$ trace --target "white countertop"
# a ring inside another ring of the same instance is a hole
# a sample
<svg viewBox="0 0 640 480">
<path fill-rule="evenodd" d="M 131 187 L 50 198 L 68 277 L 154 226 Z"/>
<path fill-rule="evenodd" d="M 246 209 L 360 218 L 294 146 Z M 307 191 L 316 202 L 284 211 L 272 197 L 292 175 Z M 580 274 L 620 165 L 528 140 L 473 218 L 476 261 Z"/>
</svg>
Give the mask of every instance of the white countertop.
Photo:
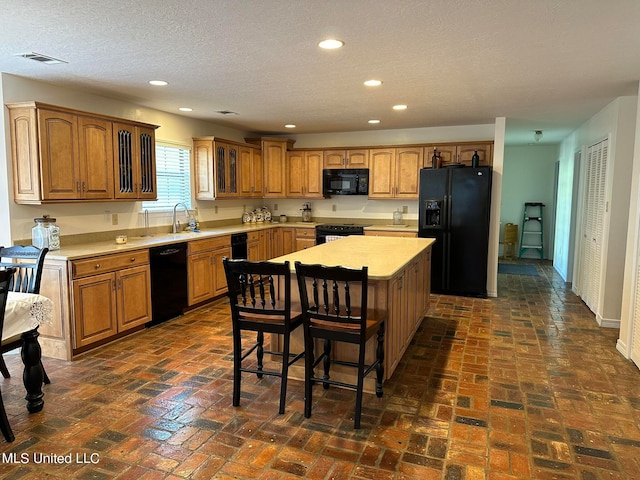
<svg viewBox="0 0 640 480">
<path fill-rule="evenodd" d="M 352 268 L 368 267 L 369 278 L 382 280 L 391 278 L 422 251 L 431 247 L 435 240 L 427 238 L 364 236 L 349 236 L 330 242 L 294 252 L 271 260 L 275 262 L 290 261 L 291 271 L 295 271 L 294 262 L 299 261 L 306 264 L 321 264 L 329 266 L 342 266 Z"/>
<path fill-rule="evenodd" d="M 159 246 L 191 241 L 237 233 L 254 231 L 276 227 L 291 228 L 313 228 L 322 223 L 310 222 L 290 222 L 284 223 L 268 222 L 266 223 L 255 223 L 240 224 L 204 229 L 199 232 L 184 232 L 173 234 L 155 234 L 151 236 L 129 237 L 126 244 L 116 244 L 115 240 L 116 232 L 113 240 L 85 243 L 65 246 L 63 241 L 60 250 L 48 251 L 47 260 L 72 260 L 94 256 L 125 252 Z M 388 225 L 370 225 L 364 230 L 413 231 L 417 231 L 417 227 L 408 227 Z"/>
</svg>

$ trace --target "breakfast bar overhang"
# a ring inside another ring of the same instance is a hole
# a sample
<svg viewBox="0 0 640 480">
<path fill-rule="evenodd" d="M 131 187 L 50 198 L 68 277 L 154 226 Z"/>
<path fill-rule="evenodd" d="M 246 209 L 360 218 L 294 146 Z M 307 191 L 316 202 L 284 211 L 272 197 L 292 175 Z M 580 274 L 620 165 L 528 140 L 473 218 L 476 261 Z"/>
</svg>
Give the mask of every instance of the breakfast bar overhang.
<svg viewBox="0 0 640 480">
<path fill-rule="evenodd" d="M 289 261 L 292 273 L 292 303 L 299 303 L 299 296 L 294 264 L 297 260 L 305 264 L 320 264 L 328 266 L 341 266 L 359 269 L 368 266 L 368 305 L 370 309 L 387 311 L 387 318 L 384 347 L 384 380 L 390 378 L 411 341 L 429 307 L 431 249 L 434 239 L 367 236 L 349 236 L 272 259 L 273 263 Z M 336 358 L 353 361 L 357 359 L 355 346 L 337 344 L 331 354 Z M 291 352 L 301 352 L 304 348 L 302 330 L 298 329 L 291 334 Z M 294 365 L 289 369 L 289 377 L 304 380 L 303 367 Z M 353 375 L 349 370 L 342 370 L 337 366 L 332 371 L 332 378 L 340 380 L 342 375 Z M 371 361 L 375 354 L 375 343 L 370 341 L 367 346 L 367 361 Z M 273 351 L 281 351 L 281 338 L 274 336 L 272 342 Z M 365 390 L 374 391 L 372 379 L 366 379 Z"/>
</svg>

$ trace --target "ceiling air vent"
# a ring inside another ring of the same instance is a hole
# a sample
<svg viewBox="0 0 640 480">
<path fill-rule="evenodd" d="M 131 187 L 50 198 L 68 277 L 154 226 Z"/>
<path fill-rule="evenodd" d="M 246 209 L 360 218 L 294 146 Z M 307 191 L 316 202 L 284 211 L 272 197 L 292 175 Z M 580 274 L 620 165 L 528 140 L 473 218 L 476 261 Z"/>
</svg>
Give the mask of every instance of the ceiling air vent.
<svg viewBox="0 0 640 480">
<path fill-rule="evenodd" d="M 236 112 L 226 110 L 223 110 L 215 112 L 218 113 L 222 115 L 238 115 L 238 113 Z"/>
<path fill-rule="evenodd" d="M 50 65 L 56 64 L 67 63 L 66 61 L 58 59 L 45 55 L 33 52 L 23 53 L 15 54 L 13 55 L 29 59 Z"/>
</svg>

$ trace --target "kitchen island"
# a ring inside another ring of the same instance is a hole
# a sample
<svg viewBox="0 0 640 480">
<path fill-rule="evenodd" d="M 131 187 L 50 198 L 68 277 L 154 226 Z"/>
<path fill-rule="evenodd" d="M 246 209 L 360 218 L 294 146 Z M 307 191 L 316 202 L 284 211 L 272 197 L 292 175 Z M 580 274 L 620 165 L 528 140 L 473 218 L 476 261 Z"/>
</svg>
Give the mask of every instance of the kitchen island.
<svg viewBox="0 0 640 480">
<path fill-rule="evenodd" d="M 363 236 L 348 236 L 341 239 L 275 258 L 271 261 L 278 262 L 290 261 L 292 276 L 292 303 L 300 303 L 294 263 L 298 261 L 307 264 L 318 264 L 356 268 L 367 266 L 369 275 L 368 296 L 369 307 L 377 311 L 387 311 L 384 349 L 385 357 L 384 380 L 391 377 L 426 313 L 429 305 L 431 250 L 434 239 Z M 336 344 L 332 350 L 332 355 L 338 359 L 356 361 L 356 350 L 352 345 Z M 291 334 L 291 352 L 301 352 L 304 348 L 302 329 L 298 329 Z M 332 370 L 332 379 L 343 380 L 354 373 L 337 365 Z M 304 366 L 292 365 L 289 371 L 290 378 L 304 379 Z M 375 354 L 375 341 L 367 343 L 367 362 L 371 362 Z M 272 348 L 281 352 L 281 338 L 273 336 Z M 374 391 L 374 379 L 368 378 L 365 383 L 365 391 Z M 352 297 L 354 303 L 360 299 Z"/>
</svg>

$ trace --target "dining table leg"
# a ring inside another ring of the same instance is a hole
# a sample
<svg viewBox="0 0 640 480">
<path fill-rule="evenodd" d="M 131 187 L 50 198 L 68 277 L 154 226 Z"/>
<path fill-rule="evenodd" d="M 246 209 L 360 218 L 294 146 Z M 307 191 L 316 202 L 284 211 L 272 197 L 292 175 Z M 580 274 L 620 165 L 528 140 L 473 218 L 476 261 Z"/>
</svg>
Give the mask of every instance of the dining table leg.
<svg viewBox="0 0 640 480">
<path fill-rule="evenodd" d="M 21 334 L 23 342 L 21 355 L 24 366 L 23 377 L 23 382 L 27 393 L 25 397 L 27 401 L 27 410 L 31 413 L 40 412 L 44 405 L 42 387 L 44 380 L 44 374 L 41 362 L 41 348 L 37 339 L 39 335 L 37 328 Z"/>
</svg>

